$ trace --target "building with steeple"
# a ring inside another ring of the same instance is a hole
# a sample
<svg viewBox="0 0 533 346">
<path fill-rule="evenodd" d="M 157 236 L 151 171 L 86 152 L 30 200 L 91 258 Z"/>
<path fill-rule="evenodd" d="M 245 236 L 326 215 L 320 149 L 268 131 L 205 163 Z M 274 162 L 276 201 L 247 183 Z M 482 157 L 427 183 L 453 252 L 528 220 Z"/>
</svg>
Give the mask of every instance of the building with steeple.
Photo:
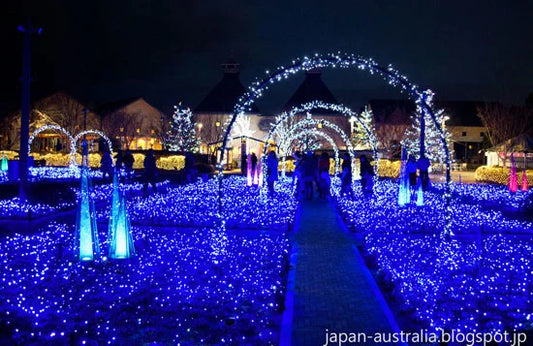
<svg viewBox="0 0 533 346">
<path fill-rule="evenodd" d="M 193 119 L 196 125 L 197 134 L 201 142 L 201 149 L 202 153 L 217 154 L 217 149 L 221 144 L 225 130 L 224 125 L 233 115 L 234 107 L 237 102 L 247 91 L 240 81 L 240 65 L 234 61 L 229 61 L 221 65 L 223 72 L 223 76 L 219 83 L 215 85 L 203 100 L 198 105 L 194 110 L 194 115 Z M 253 144 L 255 136 L 259 135 L 257 131 L 260 118 L 260 111 L 254 103 L 251 108 L 249 113 L 245 114 L 247 122 L 243 122 L 240 126 L 234 126 L 232 135 L 235 139 L 229 145 L 232 149 L 228 154 L 228 162 L 235 161 L 240 163 L 241 147 L 240 143 L 248 140 L 253 143 L 248 143 L 248 150 L 259 152 L 258 143 Z M 251 144 L 254 146 L 250 149 Z"/>
</svg>

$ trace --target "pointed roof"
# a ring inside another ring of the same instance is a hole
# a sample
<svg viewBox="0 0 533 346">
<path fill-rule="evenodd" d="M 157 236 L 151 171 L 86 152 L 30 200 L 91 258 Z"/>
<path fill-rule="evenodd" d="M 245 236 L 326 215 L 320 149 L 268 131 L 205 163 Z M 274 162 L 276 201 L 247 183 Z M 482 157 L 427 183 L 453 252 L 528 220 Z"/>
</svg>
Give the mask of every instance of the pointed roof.
<svg viewBox="0 0 533 346">
<path fill-rule="evenodd" d="M 319 100 L 327 103 L 338 104 L 337 100 L 321 78 L 321 71 L 318 69 L 313 69 L 306 72 L 304 81 L 302 83 L 283 107 L 283 111 L 288 111 L 294 107 L 312 101 Z M 314 114 L 331 114 L 331 112 L 326 110 L 318 110 L 313 111 Z"/>
<path fill-rule="evenodd" d="M 221 65 L 224 72 L 222 80 L 213 88 L 194 110 L 194 114 L 204 113 L 227 114 L 232 114 L 236 103 L 243 94 L 247 91 L 242 84 L 239 77 L 240 65 L 234 61 L 230 61 Z M 250 113 L 259 114 L 260 112 L 256 105 L 252 104 Z"/>
<path fill-rule="evenodd" d="M 136 97 L 131 97 L 124 99 L 115 101 L 101 105 L 98 107 L 97 112 L 98 114 L 103 115 L 110 114 L 122 109 L 142 98 L 141 96 L 134 96 Z"/>
</svg>

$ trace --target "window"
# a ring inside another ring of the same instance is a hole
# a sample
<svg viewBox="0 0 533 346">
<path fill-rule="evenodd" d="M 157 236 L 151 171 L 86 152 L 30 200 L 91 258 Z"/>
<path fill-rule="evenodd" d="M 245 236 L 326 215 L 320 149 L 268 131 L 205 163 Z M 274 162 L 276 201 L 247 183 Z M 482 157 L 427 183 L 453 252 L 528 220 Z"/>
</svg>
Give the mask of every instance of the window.
<svg viewBox="0 0 533 346">
<path fill-rule="evenodd" d="M 480 137 L 484 138 L 485 137 L 485 133 L 484 132 L 480 132 Z"/>
<path fill-rule="evenodd" d="M 467 132 L 465 131 L 463 131 L 462 134 L 463 137 L 467 136 Z"/>
</svg>

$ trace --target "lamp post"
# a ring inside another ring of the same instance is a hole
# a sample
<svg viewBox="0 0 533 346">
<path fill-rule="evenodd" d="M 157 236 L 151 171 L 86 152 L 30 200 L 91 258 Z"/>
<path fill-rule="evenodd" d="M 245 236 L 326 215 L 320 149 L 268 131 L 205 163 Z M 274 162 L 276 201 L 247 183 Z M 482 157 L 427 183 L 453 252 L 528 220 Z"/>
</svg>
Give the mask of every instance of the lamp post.
<svg viewBox="0 0 533 346">
<path fill-rule="evenodd" d="M 216 135 L 216 139 L 215 150 L 218 151 L 218 143 L 220 135 L 220 132 L 221 122 L 217 120 L 215 123 Z M 223 152 L 221 148 L 220 150 L 220 158 L 218 159 L 218 163 L 221 163 L 223 159 Z"/>
<path fill-rule="evenodd" d="M 161 122 L 161 146 L 162 150 L 164 150 L 166 149 L 165 138 L 165 118 L 162 112 L 160 116 Z"/>
<path fill-rule="evenodd" d="M 201 132 L 203 125 L 202 123 L 197 123 L 198 131 L 197 136 L 199 143 L 200 147 L 199 150 L 200 148 L 200 153 L 202 153 L 202 147 Z"/>
<path fill-rule="evenodd" d="M 28 162 L 29 150 L 28 146 L 29 140 L 29 127 L 30 105 L 31 66 L 31 35 L 35 33 L 39 35 L 42 31 L 42 28 L 36 28 L 32 26 L 29 19 L 27 25 L 19 25 L 17 29 L 23 33 L 23 51 L 22 74 L 21 80 L 22 84 L 21 97 L 21 119 L 20 138 L 19 161 L 19 196 L 21 200 L 26 200 L 28 195 Z"/>
</svg>

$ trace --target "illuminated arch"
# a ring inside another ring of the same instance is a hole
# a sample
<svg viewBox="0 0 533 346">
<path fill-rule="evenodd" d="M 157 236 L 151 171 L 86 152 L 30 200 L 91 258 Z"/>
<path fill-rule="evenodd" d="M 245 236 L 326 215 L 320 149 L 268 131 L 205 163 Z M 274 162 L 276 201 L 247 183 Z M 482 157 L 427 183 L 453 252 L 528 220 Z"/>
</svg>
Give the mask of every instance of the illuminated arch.
<svg viewBox="0 0 533 346">
<path fill-rule="evenodd" d="M 59 131 L 66 135 L 69 141 L 70 147 L 70 153 L 75 152 L 76 150 L 75 143 L 76 143 L 74 139 L 70 133 L 67 130 L 60 126 L 55 124 L 49 124 L 44 126 L 43 126 L 35 130 L 30 137 L 28 143 L 28 153 L 32 152 L 31 151 L 31 145 L 36 136 L 40 133 L 49 130 L 54 130 Z M 74 161 L 71 154 L 70 159 L 70 166 L 75 166 L 76 164 L 75 159 L 74 157 Z"/>
<path fill-rule="evenodd" d="M 97 135 L 101 137 L 106 141 L 108 149 L 108 150 L 112 156 L 113 152 L 113 149 L 111 140 L 101 131 L 97 130 L 86 130 L 79 133 L 74 137 L 74 142 L 76 146 L 78 144 L 77 143 L 82 136 L 89 134 L 93 134 Z"/>
<path fill-rule="evenodd" d="M 294 129 L 293 130 L 289 136 L 286 141 L 286 147 L 282 149 L 288 149 L 292 143 L 296 140 L 299 135 L 304 132 L 317 136 L 322 137 L 333 147 L 335 158 L 335 172 L 338 173 L 339 171 L 339 152 L 338 147 L 333 139 L 327 134 L 323 132 L 319 131 L 315 129 L 306 129 L 302 128 Z M 285 157 L 283 157 L 282 162 L 282 172 L 284 171 L 285 165 L 284 166 L 285 161 Z M 266 157 L 266 151 L 267 147 L 265 147 L 264 153 L 263 157 Z"/>
<path fill-rule="evenodd" d="M 235 106 L 233 115 L 226 124 L 221 153 L 225 152 L 233 125 L 238 115 L 249 111 L 252 104 L 260 98 L 270 85 L 285 79 L 292 75 L 300 72 L 318 68 L 356 68 L 362 70 L 367 70 L 372 74 L 379 74 L 391 85 L 407 93 L 421 111 L 421 154 L 425 152 L 424 144 L 425 126 L 424 115 L 428 115 L 438 131 L 446 157 L 446 189 L 444 195 L 446 206 L 445 226 L 443 236 L 453 235 L 451 228 L 451 176 L 449 151 L 446 137 L 438 120 L 430 104 L 433 93 L 429 90 L 421 90 L 418 85 L 411 83 L 406 77 L 389 65 L 385 67 L 378 64 L 372 59 L 363 58 L 352 54 L 336 54 L 316 55 L 295 60 L 287 67 L 282 66 L 272 73 L 267 71 L 268 76 L 255 82 L 244 95 L 240 98 Z M 222 167 L 219 163 L 219 187 L 218 204 L 219 216 L 222 221 L 222 180 L 223 176 Z"/>
<path fill-rule="evenodd" d="M 321 101 L 313 101 L 292 108 L 291 111 L 282 114 L 277 121 L 271 128 L 268 134 L 266 142 L 268 143 L 275 134 L 280 124 L 291 116 L 299 113 L 308 112 L 317 108 L 336 111 L 343 114 L 348 117 L 354 116 L 363 127 L 366 133 L 373 150 L 375 169 L 376 173 L 378 168 L 377 143 L 377 137 L 373 128 L 369 128 L 356 116 L 357 114 L 347 107 L 340 105 L 325 103 Z M 341 137 L 346 146 L 352 161 L 352 179 L 355 180 L 358 175 L 357 169 L 355 165 L 355 151 L 349 139 L 339 126 L 327 120 L 321 119 L 307 118 L 309 119 L 304 119 L 293 125 L 293 128 L 289 131 L 289 135 L 294 129 L 309 125 L 316 125 L 321 124 L 331 129 Z M 375 183 L 377 180 L 377 174 L 374 175 Z M 373 186 L 377 186 L 376 182 Z"/>
</svg>

